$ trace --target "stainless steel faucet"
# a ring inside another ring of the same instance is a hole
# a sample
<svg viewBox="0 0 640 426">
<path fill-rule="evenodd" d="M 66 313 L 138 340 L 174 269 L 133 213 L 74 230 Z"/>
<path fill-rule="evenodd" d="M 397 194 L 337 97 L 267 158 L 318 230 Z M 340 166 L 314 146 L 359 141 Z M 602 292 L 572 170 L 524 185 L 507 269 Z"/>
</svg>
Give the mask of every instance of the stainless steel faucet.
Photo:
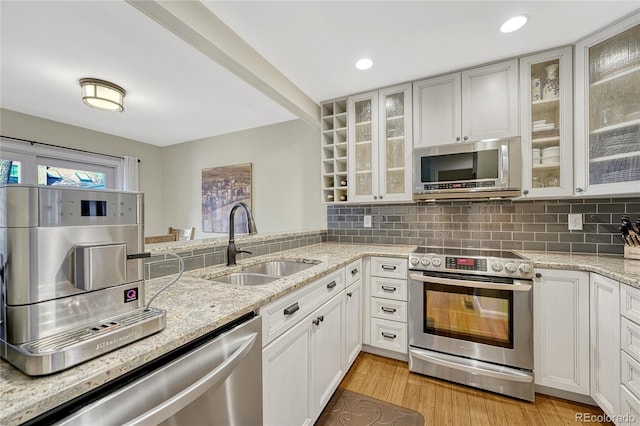
<svg viewBox="0 0 640 426">
<path fill-rule="evenodd" d="M 246 253 L 251 254 L 251 252 L 244 250 L 237 250 L 235 245 L 234 232 L 234 214 L 239 207 L 243 208 L 246 214 L 248 223 L 248 234 L 257 234 L 257 229 L 249 207 L 244 202 L 238 202 L 231 208 L 229 219 L 229 240 L 227 250 L 227 266 L 236 266 L 236 257 L 237 253 Z"/>
</svg>

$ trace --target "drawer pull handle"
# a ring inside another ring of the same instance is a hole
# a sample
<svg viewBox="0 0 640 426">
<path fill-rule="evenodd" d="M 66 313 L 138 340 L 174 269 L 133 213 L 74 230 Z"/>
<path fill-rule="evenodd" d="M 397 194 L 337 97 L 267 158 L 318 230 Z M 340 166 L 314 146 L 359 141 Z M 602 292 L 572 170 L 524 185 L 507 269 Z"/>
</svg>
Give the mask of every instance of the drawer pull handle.
<svg viewBox="0 0 640 426">
<path fill-rule="evenodd" d="M 318 318 L 319 321 L 322 322 L 324 321 L 324 316 L 322 315 L 321 314 Z"/>
<path fill-rule="evenodd" d="M 348 297 L 352 297 L 352 292 L 348 292 L 347 295 Z"/>
<path fill-rule="evenodd" d="M 327 289 L 332 289 L 336 287 L 337 285 L 336 281 L 334 280 L 327 284 Z"/>
<path fill-rule="evenodd" d="M 394 271 L 396 270 L 396 266 L 388 265 L 381 265 L 381 268 L 386 271 Z"/>
<path fill-rule="evenodd" d="M 397 288 L 396 287 L 388 286 L 384 286 L 385 285 L 381 286 L 382 291 L 395 292 Z"/>
<path fill-rule="evenodd" d="M 384 312 L 391 313 L 395 313 L 396 311 L 396 309 L 395 308 L 391 308 L 383 306 L 382 305 L 381 310 Z"/>
<path fill-rule="evenodd" d="M 352 270 L 351 273 L 354 277 L 357 273 L 358 275 L 359 270 L 356 268 Z"/>
<path fill-rule="evenodd" d="M 388 338 L 394 339 L 396 338 L 396 334 L 389 333 L 385 332 L 383 332 L 381 333 L 383 337 Z"/>
<path fill-rule="evenodd" d="M 285 315 L 290 315 L 294 313 L 299 310 L 299 307 L 298 302 L 296 302 L 283 310 Z"/>
</svg>

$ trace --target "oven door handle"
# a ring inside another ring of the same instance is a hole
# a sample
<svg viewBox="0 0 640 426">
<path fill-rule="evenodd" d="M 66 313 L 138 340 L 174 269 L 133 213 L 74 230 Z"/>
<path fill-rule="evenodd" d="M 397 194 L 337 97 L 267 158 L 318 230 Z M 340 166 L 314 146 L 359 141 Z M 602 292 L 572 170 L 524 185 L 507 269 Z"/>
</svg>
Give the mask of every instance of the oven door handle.
<svg viewBox="0 0 640 426">
<path fill-rule="evenodd" d="M 516 382 L 521 382 L 528 383 L 533 381 L 533 375 L 513 368 L 502 367 L 495 365 L 467 359 L 460 362 L 444 359 L 450 357 L 445 354 L 433 354 L 410 347 L 409 351 L 410 355 L 418 359 L 444 367 L 466 372 L 475 375 L 481 375 Z"/>
<path fill-rule="evenodd" d="M 529 291 L 532 289 L 532 285 L 528 284 L 507 284 L 491 283 L 469 280 L 463 280 L 434 277 L 430 277 L 415 274 L 411 274 L 410 276 L 412 280 L 431 283 L 456 286 L 495 290 L 520 291 Z"/>
</svg>

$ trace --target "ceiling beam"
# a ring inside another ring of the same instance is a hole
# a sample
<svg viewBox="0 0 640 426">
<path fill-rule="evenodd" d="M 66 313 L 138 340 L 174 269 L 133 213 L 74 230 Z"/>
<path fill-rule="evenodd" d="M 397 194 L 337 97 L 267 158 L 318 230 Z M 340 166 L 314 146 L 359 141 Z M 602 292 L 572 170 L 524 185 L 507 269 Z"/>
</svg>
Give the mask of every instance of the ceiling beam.
<svg viewBox="0 0 640 426">
<path fill-rule="evenodd" d="M 125 0 L 130 4 L 175 34 L 249 84 L 301 119 L 316 127 L 320 127 L 320 106 L 310 98 L 204 5 L 198 1 L 175 1 Z"/>
</svg>

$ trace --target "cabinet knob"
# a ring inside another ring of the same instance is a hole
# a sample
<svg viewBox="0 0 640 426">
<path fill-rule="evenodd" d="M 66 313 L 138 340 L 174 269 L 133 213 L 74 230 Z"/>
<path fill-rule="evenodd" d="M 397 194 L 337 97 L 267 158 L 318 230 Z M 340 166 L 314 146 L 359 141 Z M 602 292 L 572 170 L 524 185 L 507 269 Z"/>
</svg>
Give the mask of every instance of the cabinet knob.
<svg viewBox="0 0 640 426">
<path fill-rule="evenodd" d="M 374 197 L 374 200 L 377 200 L 378 197 L 374 195 L 373 199 Z"/>
<path fill-rule="evenodd" d="M 317 318 L 313 320 L 312 319 L 312 323 L 317 326 L 318 326 L 320 322 L 318 318 Z"/>
<path fill-rule="evenodd" d="M 382 194 L 380 197 L 379 195 L 379 199 L 382 200 L 383 198 Z"/>
<path fill-rule="evenodd" d="M 539 279 L 540 278 L 542 277 L 542 274 L 538 272 L 539 273 L 535 273 L 535 277 Z"/>
<path fill-rule="evenodd" d="M 324 318 L 323 314 L 322 316 L 321 314 L 318 318 L 319 321 L 322 322 L 323 322 Z"/>
<path fill-rule="evenodd" d="M 524 195 L 527 195 L 529 192 L 528 188 L 527 190 L 526 188 L 523 192 Z"/>
<path fill-rule="evenodd" d="M 352 292 L 349 292 L 345 294 L 349 297 L 352 297 L 353 293 L 352 295 Z"/>
<path fill-rule="evenodd" d="M 458 142 L 462 139 L 460 137 L 456 137 L 456 141 Z"/>
<path fill-rule="evenodd" d="M 582 188 L 577 187 L 575 190 L 576 193 L 580 193 L 584 191 Z"/>
<path fill-rule="evenodd" d="M 463 139 L 465 141 L 466 141 L 470 138 L 468 136 L 464 136 Z"/>
</svg>

